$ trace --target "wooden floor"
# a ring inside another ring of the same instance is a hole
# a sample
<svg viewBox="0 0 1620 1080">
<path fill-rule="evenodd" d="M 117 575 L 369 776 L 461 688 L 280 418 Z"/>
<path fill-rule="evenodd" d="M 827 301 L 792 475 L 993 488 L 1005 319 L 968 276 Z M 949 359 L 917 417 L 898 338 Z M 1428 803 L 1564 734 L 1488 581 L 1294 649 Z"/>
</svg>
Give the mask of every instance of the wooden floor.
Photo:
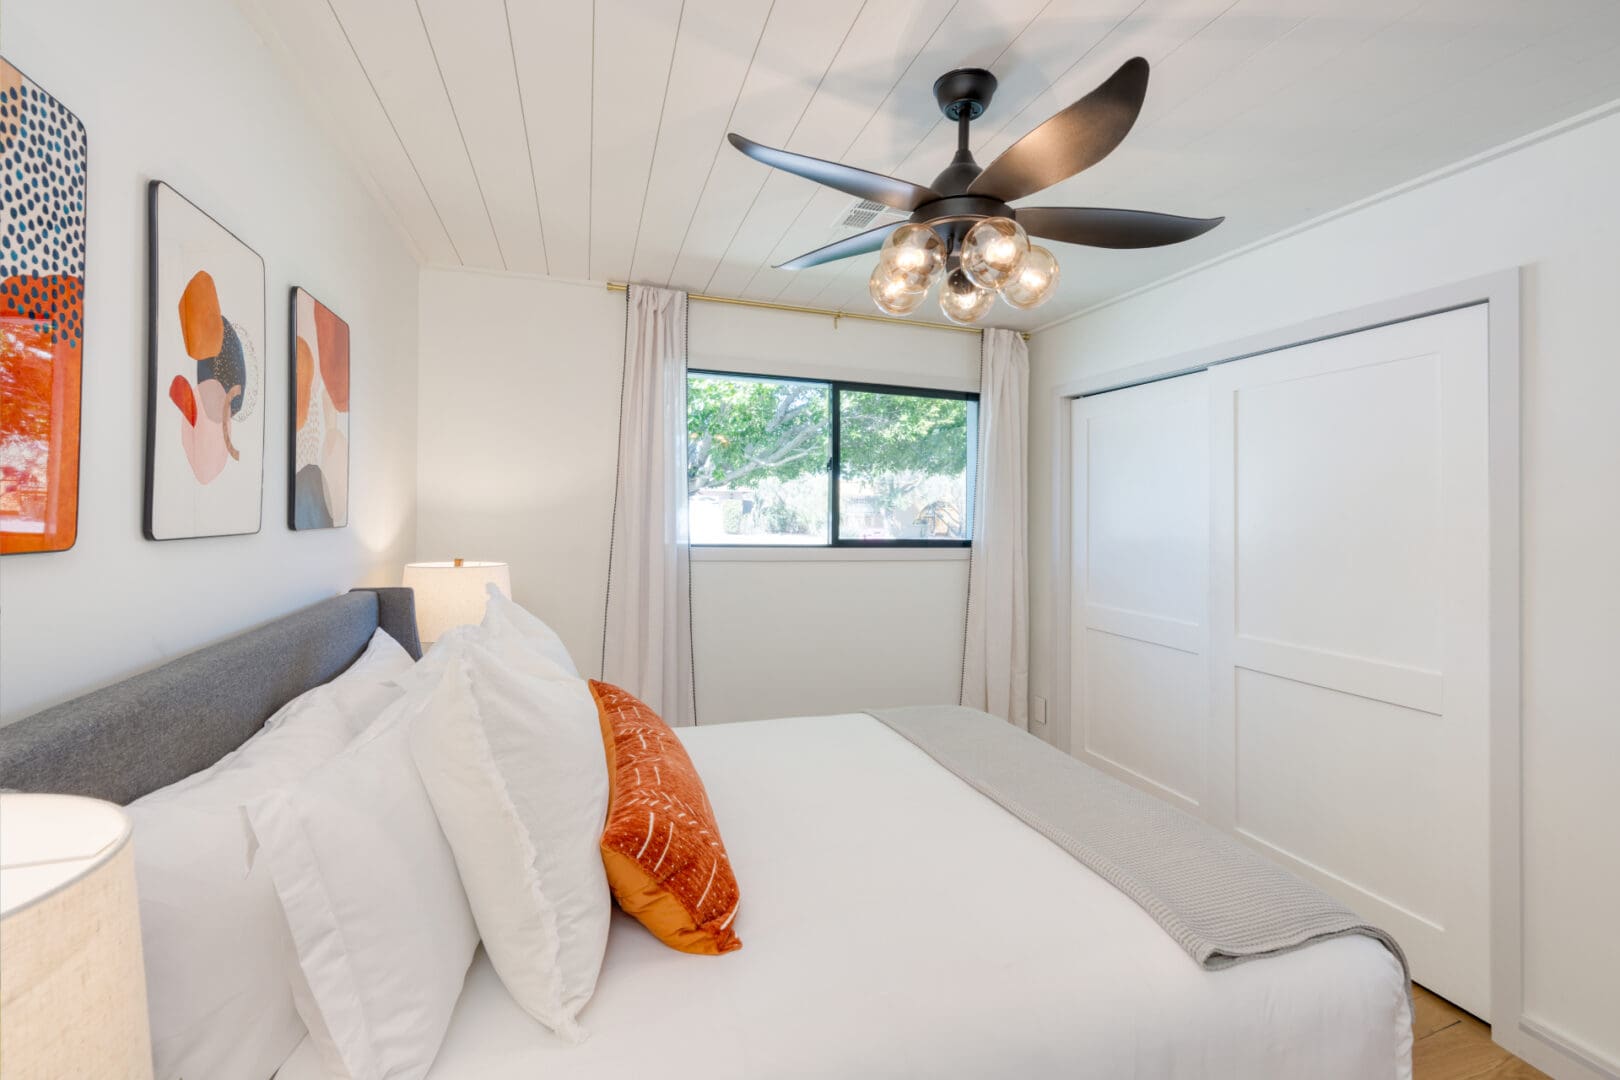
<svg viewBox="0 0 1620 1080">
<path fill-rule="evenodd" d="M 1413 1069 L 1414 1080 L 1549 1080 L 1547 1075 L 1512 1055 L 1491 1041 L 1489 1026 L 1414 983 L 1413 990 L 1415 1003 Z"/>
</svg>

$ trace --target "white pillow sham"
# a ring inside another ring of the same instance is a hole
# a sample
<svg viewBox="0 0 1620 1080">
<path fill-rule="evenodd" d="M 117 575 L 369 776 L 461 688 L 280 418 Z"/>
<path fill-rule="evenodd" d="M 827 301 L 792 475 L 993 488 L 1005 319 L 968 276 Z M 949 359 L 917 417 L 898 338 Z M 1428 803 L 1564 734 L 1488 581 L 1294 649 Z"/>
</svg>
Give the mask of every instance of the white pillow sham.
<svg viewBox="0 0 1620 1080">
<path fill-rule="evenodd" d="M 295 1003 L 329 1074 L 363 1080 L 418 1080 L 427 1073 L 442 1041 L 479 938 L 451 853 L 411 759 L 408 725 L 420 710 L 451 707 L 435 694 L 412 693 L 399 700 L 347 749 L 308 775 L 246 806 L 256 844 L 255 865 L 267 865 L 296 950 Z"/>
<path fill-rule="evenodd" d="M 611 901 L 599 846 L 609 796 L 605 755 L 594 701 L 585 683 L 512 640 L 513 630 L 496 625 L 457 639 L 448 647 L 436 703 L 413 718 L 410 739 L 414 760 L 449 842 L 483 942 L 498 975 L 519 1006 L 564 1038 L 574 1042 L 584 1037 L 576 1018 L 593 993 L 603 959 L 611 916 Z"/>
<path fill-rule="evenodd" d="M 358 661 L 336 679 L 287 703 L 252 738 L 213 766 L 133 802 L 126 808 L 134 827 L 134 847 L 156 1080 L 270 1076 L 305 1036 L 286 975 L 293 947 L 266 869 L 249 869 L 241 804 L 302 775 L 338 753 L 401 693 L 393 684 L 412 664 L 409 655 L 380 629 Z"/>
<path fill-rule="evenodd" d="M 488 598 L 484 619 L 481 625 L 485 630 L 513 631 L 529 645 L 567 674 L 578 677 L 578 669 L 559 636 L 544 621 L 503 594 L 493 583 L 485 587 Z"/>
</svg>

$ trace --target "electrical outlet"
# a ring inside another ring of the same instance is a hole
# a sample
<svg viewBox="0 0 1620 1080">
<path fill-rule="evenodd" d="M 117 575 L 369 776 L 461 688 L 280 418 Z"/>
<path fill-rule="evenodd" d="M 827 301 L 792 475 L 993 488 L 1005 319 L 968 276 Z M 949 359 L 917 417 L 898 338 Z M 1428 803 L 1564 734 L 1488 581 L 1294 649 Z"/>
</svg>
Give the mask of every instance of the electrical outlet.
<svg viewBox="0 0 1620 1080">
<path fill-rule="evenodd" d="M 1034 696 L 1031 700 L 1031 723 L 1037 725 L 1045 725 L 1047 721 L 1047 701 L 1044 697 Z"/>
</svg>

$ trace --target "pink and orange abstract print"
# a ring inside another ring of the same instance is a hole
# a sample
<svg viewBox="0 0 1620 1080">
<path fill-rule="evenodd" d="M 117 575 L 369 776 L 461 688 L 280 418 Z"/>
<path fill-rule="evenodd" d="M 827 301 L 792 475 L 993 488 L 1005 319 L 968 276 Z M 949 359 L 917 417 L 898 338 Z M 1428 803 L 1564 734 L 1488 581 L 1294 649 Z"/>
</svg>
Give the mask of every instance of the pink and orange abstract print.
<svg viewBox="0 0 1620 1080">
<path fill-rule="evenodd" d="M 154 541 L 255 533 L 262 519 L 265 400 L 264 263 L 252 249 L 167 184 L 154 180 L 149 185 L 149 321 L 146 486 L 144 534 Z"/>
<path fill-rule="evenodd" d="M 293 424 L 289 494 L 289 527 L 296 530 L 344 527 L 348 519 L 350 375 L 349 326 L 301 287 L 291 290 L 292 322 Z"/>
</svg>

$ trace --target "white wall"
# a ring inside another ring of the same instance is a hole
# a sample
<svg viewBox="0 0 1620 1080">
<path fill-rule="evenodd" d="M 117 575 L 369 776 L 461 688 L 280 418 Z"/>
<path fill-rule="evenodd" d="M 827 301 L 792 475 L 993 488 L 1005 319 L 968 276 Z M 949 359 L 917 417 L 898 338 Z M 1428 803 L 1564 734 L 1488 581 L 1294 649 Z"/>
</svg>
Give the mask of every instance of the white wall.
<svg viewBox="0 0 1620 1080">
<path fill-rule="evenodd" d="M 1065 381 L 1209 346 L 1506 268 L 1524 266 L 1522 369 L 1523 554 L 1524 996 L 1526 1015 L 1620 1073 L 1620 937 L 1611 929 L 1620 898 L 1620 662 L 1620 366 L 1620 212 L 1614 200 L 1620 165 L 1620 114 L 1612 114 L 1037 334 L 1032 343 L 1032 531 L 1034 694 L 1048 694 L 1048 619 L 1061 598 L 1049 596 L 1053 390 Z M 1055 717 L 1048 736 L 1062 743 L 1068 735 Z"/>
<path fill-rule="evenodd" d="M 158 0 L 112 4 L 80 0 L 5 0 L 0 30 L 5 56 L 82 118 L 89 136 L 88 254 L 78 541 L 69 552 L 0 558 L 0 717 L 9 720 L 357 584 L 393 582 L 414 544 L 417 272 L 414 260 L 235 7 L 212 0 Z M 267 430 L 262 529 L 254 536 L 153 543 L 141 537 L 146 386 L 146 191 L 149 179 L 165 179 L 263 255 L 267 278 Z M 310 288 L 351 324 L 354 398 L 349 528 L 293 534 L 284 526 L 287 491 L 287 294 L 293 283 Z"/>
<path fill-rule="evenodd" d="M 429 269 L 422 274 L 418 557 L 498 558 L 511 563 L 515 598 L 556 627 L 586 674 L 598 673 L 614 477 L 626 299 L 600 286 L 513 275 Z M 698 552 L 693 567 L 695 650 L 701 723 L 919 702 L 955 702 L 958 687 L 966 581 L 965 550 L 944 558 L 937 553 L 770 552 L 768 561 L 742 552 Z M 689 337 L 692 366 L 967 389 L 977 386 L 978 337 L 805 316 L 699 303 L 691 307 Z"/>
<path fill-rule="evenodd" d="M 562 284 L 513 276 L 428 270 L 421 273 L 417 558 L 501 559 L 510 563 L 514 598 L 543 617 L 559 633 L 585 675 L 598 675 L 617 432 L 617 411 L 625 313 L 624 298 L 596 286 Z"/>
</svg>

